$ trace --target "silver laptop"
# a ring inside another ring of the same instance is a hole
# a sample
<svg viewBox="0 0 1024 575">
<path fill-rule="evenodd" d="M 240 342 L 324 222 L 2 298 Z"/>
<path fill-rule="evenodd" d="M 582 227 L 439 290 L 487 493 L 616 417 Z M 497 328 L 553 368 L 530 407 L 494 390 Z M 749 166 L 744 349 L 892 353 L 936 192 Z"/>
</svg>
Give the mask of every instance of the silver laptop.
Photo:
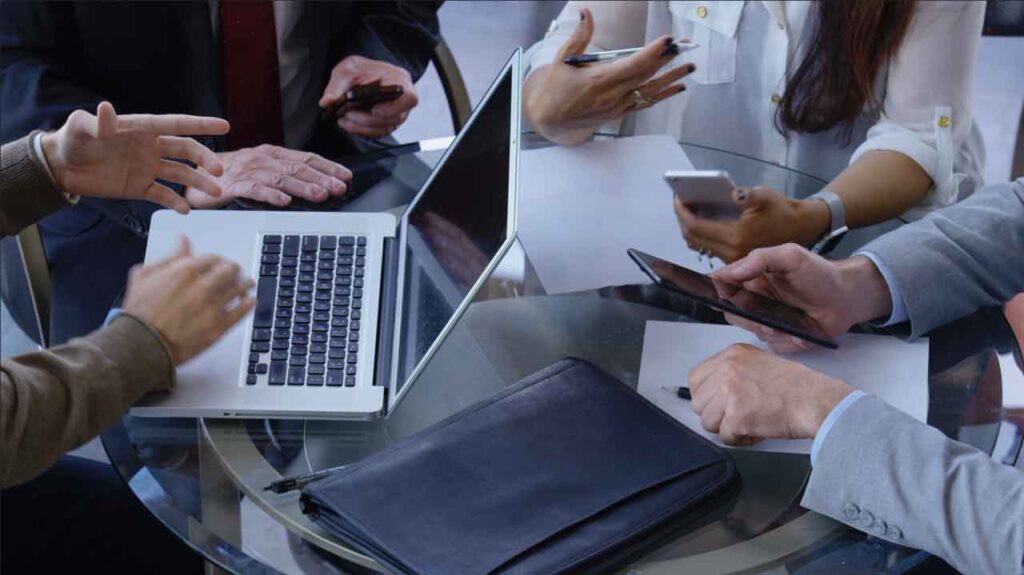
<svg viewBox="0 0 1024 575">
<path fill-rule="evenodd" d="M 389 411 L 399 402 L 513 242 L 515 234 L 520 115 L 520 52 L 518 48 L 400 219 L 388 213 L 327 213 L 252 211 L 194 211 L 186 217 L 167 210 L 154 214 L 145 261 L 155 262 L 174 252 L 181 234 L 190 237 L 195 253 L 215 253 L 234 261 L 258 281 L 256 309 L 210 349 L 179 368 L 177 386 L 171 391 L 147 396 L 131 410 L 133 415 L 163 417 L 373 418 Z"/>
</svg>

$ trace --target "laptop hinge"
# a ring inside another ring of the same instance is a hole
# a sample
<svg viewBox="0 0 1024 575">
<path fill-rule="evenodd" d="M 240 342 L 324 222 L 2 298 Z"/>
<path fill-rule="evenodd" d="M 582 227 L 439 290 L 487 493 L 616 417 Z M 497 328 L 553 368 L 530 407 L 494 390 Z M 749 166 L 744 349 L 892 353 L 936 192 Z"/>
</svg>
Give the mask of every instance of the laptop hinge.
<svg viewBox="0 0 1024 575">
<path fill-rule="evenodd" d="M 379 302 L 380 302 L 377 333 L 377 355 L 375 365 L 374 385 L 384 387 L 386 392 L 390 385 L 394 347 L 394 340 L 395 318 L 399 286 L 397 285 L 398 269 L 398 249 L 399 243 L 396 238 L 384 238 L 384 263 L 383 267 Z"/>
</svg>

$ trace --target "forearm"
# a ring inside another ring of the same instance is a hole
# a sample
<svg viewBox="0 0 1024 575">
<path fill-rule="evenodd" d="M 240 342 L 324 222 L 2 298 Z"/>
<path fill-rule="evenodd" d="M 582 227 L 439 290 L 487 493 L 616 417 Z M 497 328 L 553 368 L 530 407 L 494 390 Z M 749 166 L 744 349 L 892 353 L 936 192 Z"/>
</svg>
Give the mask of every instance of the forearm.
<svg viewBox="0 0 1024 575">
<path fill-rule="evenodd" d="M 949 438 L 874 397 L 866 396 L 850 406 L 837 421 L 823 441 L 802 501 L 803 506 L 885 539 L 924 550 L 942 557 L 962 572 L 1024 574 L 1024 473 L 997 463 L 983 453 Z"/>
<path fill-rule="evenodd" d="M 13 358 L 0 364 L 0 489 L 26 481 L 45 470 L 67 451 L 84 443 L 114 423 L 132 404 L 148 391 L 171 388 L 174 380 L 174 369 L 166 345 L 154 331 L 130 315 L 116 319 L 106 328 L 62 346 Z"/>
<path fill-rule="evenodd" d="M 67 199 L 54 184 L 47 173 L 43 158 L 39 156 L 33 147 L 33 134 L 2 146 L 0 153 L 0 236 L 13 235 L 34 222 L 66 205 Z"/>
<path fill-rule="evenodd" d="M 900 216 L 920 202 L 927 194 L 933 183 L 927 174 L 914 160 L 898 152 L 883 150 L 875 150 L 866 153 L 832 180 L 826 187 L 842 198 L 848 227 L 854 228 L 867 226 Z"/>
<path fill-rule="evenodd" d="M 357 54 L 368 58 L 387 62 L 406 69 L 415 81 L 421 76 L 430 62 L 435 47 L 440 39 L 439 25 L 437 15 L 441 2 L 416 2 L 400 1 L 396 2 L 366 2 L 353 4 L 354 16 L 348 31 L 343 56 Z"/>
</svg>

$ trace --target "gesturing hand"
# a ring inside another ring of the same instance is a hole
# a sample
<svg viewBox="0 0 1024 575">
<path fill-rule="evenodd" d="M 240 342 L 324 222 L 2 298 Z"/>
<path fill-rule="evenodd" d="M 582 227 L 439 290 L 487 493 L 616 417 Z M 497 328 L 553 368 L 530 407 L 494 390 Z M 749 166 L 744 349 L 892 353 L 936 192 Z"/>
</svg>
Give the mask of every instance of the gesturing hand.
<svg viewBox="0 0 1024 575">
<path fill-rule="evenodd" d="M 82 110 L 74 111 L 59 131 L 43 135 L 42 145 L 45 157 L 58 187 L 66 193 L 83 196 L 123 199 L 142 199 L 152 201 L 182 213 L 189 212 L 189 204 L 171 189 L 154 181 L 158 179 L 185 185 L 206 198 L 221 196 L 221 188 L 211 175 L 219 175 L 224 170 L 214 153 L 186 135 L 221 135 L 228 131 L 230 125 L 223 119 L 182 115 L 117 115 L 109 101 L 98 105 L 96 116 Z M 195 169 L 167 158 L 192 161 L 206 171 Z"/>
<path fill-rule="evenodd" d="M 767 438 L 804 439 L 815 437 L 823 421 L 837 404 L 853 390 L 850 386 L 793 361 L 787 360 L 746 344 L 735 344 L 694 368 L 688 377 L 693 409 L 700 417 L 702 426 L 709 432 L 718 433 L 724 443 L 732 445 L 748 445 Z"/>
<path fill-rule="evenodd" d="M 262 146 L 217 154 L 224 167 L 223 174 L 217 179 L 224 193 L 218 198 L 213 198 L 189 189 L 186 194 L 189 203 L 196 208 L 213 208 L 225 205 L 236 198 L 245 198 L 280 206 L 289 205 L 293 196 L 315 202 L 322 202 L 330 197 L 344 195 L 353 172 L 342 166 L 313 153 L 297 151 L 270 145 Z"/>
<path fill-rule="evenodd" d="M 867 258 L 860 256 L 839 262 L 831 262 L 795 244 L 754 250 L 746 257 L 712 273 L 721 296 L 730 297 L 728 285 L 738 286 L 783 302 L 804 311 L 832 338 L 845 333 L 853 324 L 891 315 L 891 295 L 883 277 Z M 776 351 L 787 352 L 807 349 L 813 344 L 738 317 L 727 314 L 728 321 L 755 333 Z"/>
<path fill-rule="evenodd" d="M 574 66 L 564 63 L 565 58 L 585 51 L 593 35 L 595 25 L 590 9 L 584 8 L 581 12 L 581 20 L 570 39 L 562 46 L 552 63 L 541 68 L 531 75 L 524 87 L 524 109 L 527 116 L 540 134 L 557 143 L 567 145 L 579 143 L 591 136 L 596 128 L 605 123 L 616 120 L 633 111 L 654 104 L 679 93 L 685 89 L 685 84 L 675 82 L 696 70 L 693 63 L 684 64 L 652 78 L 660 69 L 671 62 L 676 55 L 665 52 L 673 42 L 671 37 L 665 36 L 652 41 L 641 51 L 613 62 Z M 635 92 L 639 92 L 643 99 L 637 98 Z"/>
<path fill-rule="evenodd" d="M 144 321 L 161 335 L 171 348 L 172 360 L 176 365 L 183 363 L 205 350 L 251 310 L 256 301 L 248 294 L 254 283 L 251 279 L 243 277 L 237 264 L 213 255 L 193 256 L 187 239 L 182 238 L 182 246 L 177 254 L 161 262 L 145 266 L 135 266 L 130 272 L 123 310 Z"/>
<path fill-rule="evenodd" d="M 337 125 L 348 133 L 369 138 L 379 138 L 389 135 L 405 122 L 409 113 L 418 103 L 418 96 L 410 74 L 407 70 L 389 63 L 354 55 L 347 57 L 337 64 L 332 71 L 330 79 L 319 102 L 320 107 L 326 109 L 336 109 L 345 103 L 345 94 L 354 87 L 370 84 L 379 81 L 382 86 L 400 86 L 404 93 L 394 100 L 377 103 L 369 109 L 348 108 L 335 118 Z"/>
</svg>

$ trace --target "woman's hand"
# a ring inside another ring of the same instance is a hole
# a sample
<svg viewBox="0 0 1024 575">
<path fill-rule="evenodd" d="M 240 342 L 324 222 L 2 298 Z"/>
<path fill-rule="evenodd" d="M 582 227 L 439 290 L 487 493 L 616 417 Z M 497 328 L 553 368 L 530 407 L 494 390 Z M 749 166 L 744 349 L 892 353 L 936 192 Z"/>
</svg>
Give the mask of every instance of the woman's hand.
<svg viewBox="0 0 1024 575">
<path fill-rule="evenodd" d="M 53 174 L 57 187 L 68 194 L 119 199 L 139 199 L 148 200 L 183 213 L 189 212 L 189 203 L 171 189 L 155 181 L 157 179 L 182 184 L 206 196 L 217 197 L 221 195 L 221 188 L 213 177 L 223 173 L 223 167 L 213 152 L 186 135 L 223 135 L 230 127 L 224 119 L 181 115 L 123 115 L 119 117 L 109 102 L 100 103 L 95 116 L 82 110 L 75 111 L 58 131 L 44 135 L 42 143 L 45 159 Z M 194 168 L 169 158 L 190 161 L 203 169 Z"/>
<path fill-rule="evenodd" d="M 589 138 L 600 125 L 620 118 L 631 112 L 654 104 L 681 92 L 686 85 L 676 82 L 696 69 L 691 62 L 654 77 L 656 73 L 676 56 L 665 52 L 674 41 L 668 36 L 656 39 L 639 52 L 612 62 L 575 66 L 564 63 L 564 59 L 571 55 L 584 53 L 594 32 L 594 20 L 588 8 L 581 10 L 581 21 L 568 41 L 563 45 L 552 63 L 539 69 L 531 75 L 524 88 L 524 112 L 540 134 L 557 143 L 567 145 L 577 144 Z"/>
<path fill-rule="evenodd" d="M 675 202 L 675 213 L 685 241 L 691 249 L 702 250 L 727 262 L 734 261 L 745 256 L 755 248 L 794 243 L 807 246 L 821 238 L 829 227 L 830 214 L 826 205 L 818 200 L 805 201 L 787 198 L 780 192 L 763 187 L 732 190 L 732 201 L 743 210 L 739 219 L 734 221 L 713 220 L 700 218 L 676 197 Z"/>
</svg>

